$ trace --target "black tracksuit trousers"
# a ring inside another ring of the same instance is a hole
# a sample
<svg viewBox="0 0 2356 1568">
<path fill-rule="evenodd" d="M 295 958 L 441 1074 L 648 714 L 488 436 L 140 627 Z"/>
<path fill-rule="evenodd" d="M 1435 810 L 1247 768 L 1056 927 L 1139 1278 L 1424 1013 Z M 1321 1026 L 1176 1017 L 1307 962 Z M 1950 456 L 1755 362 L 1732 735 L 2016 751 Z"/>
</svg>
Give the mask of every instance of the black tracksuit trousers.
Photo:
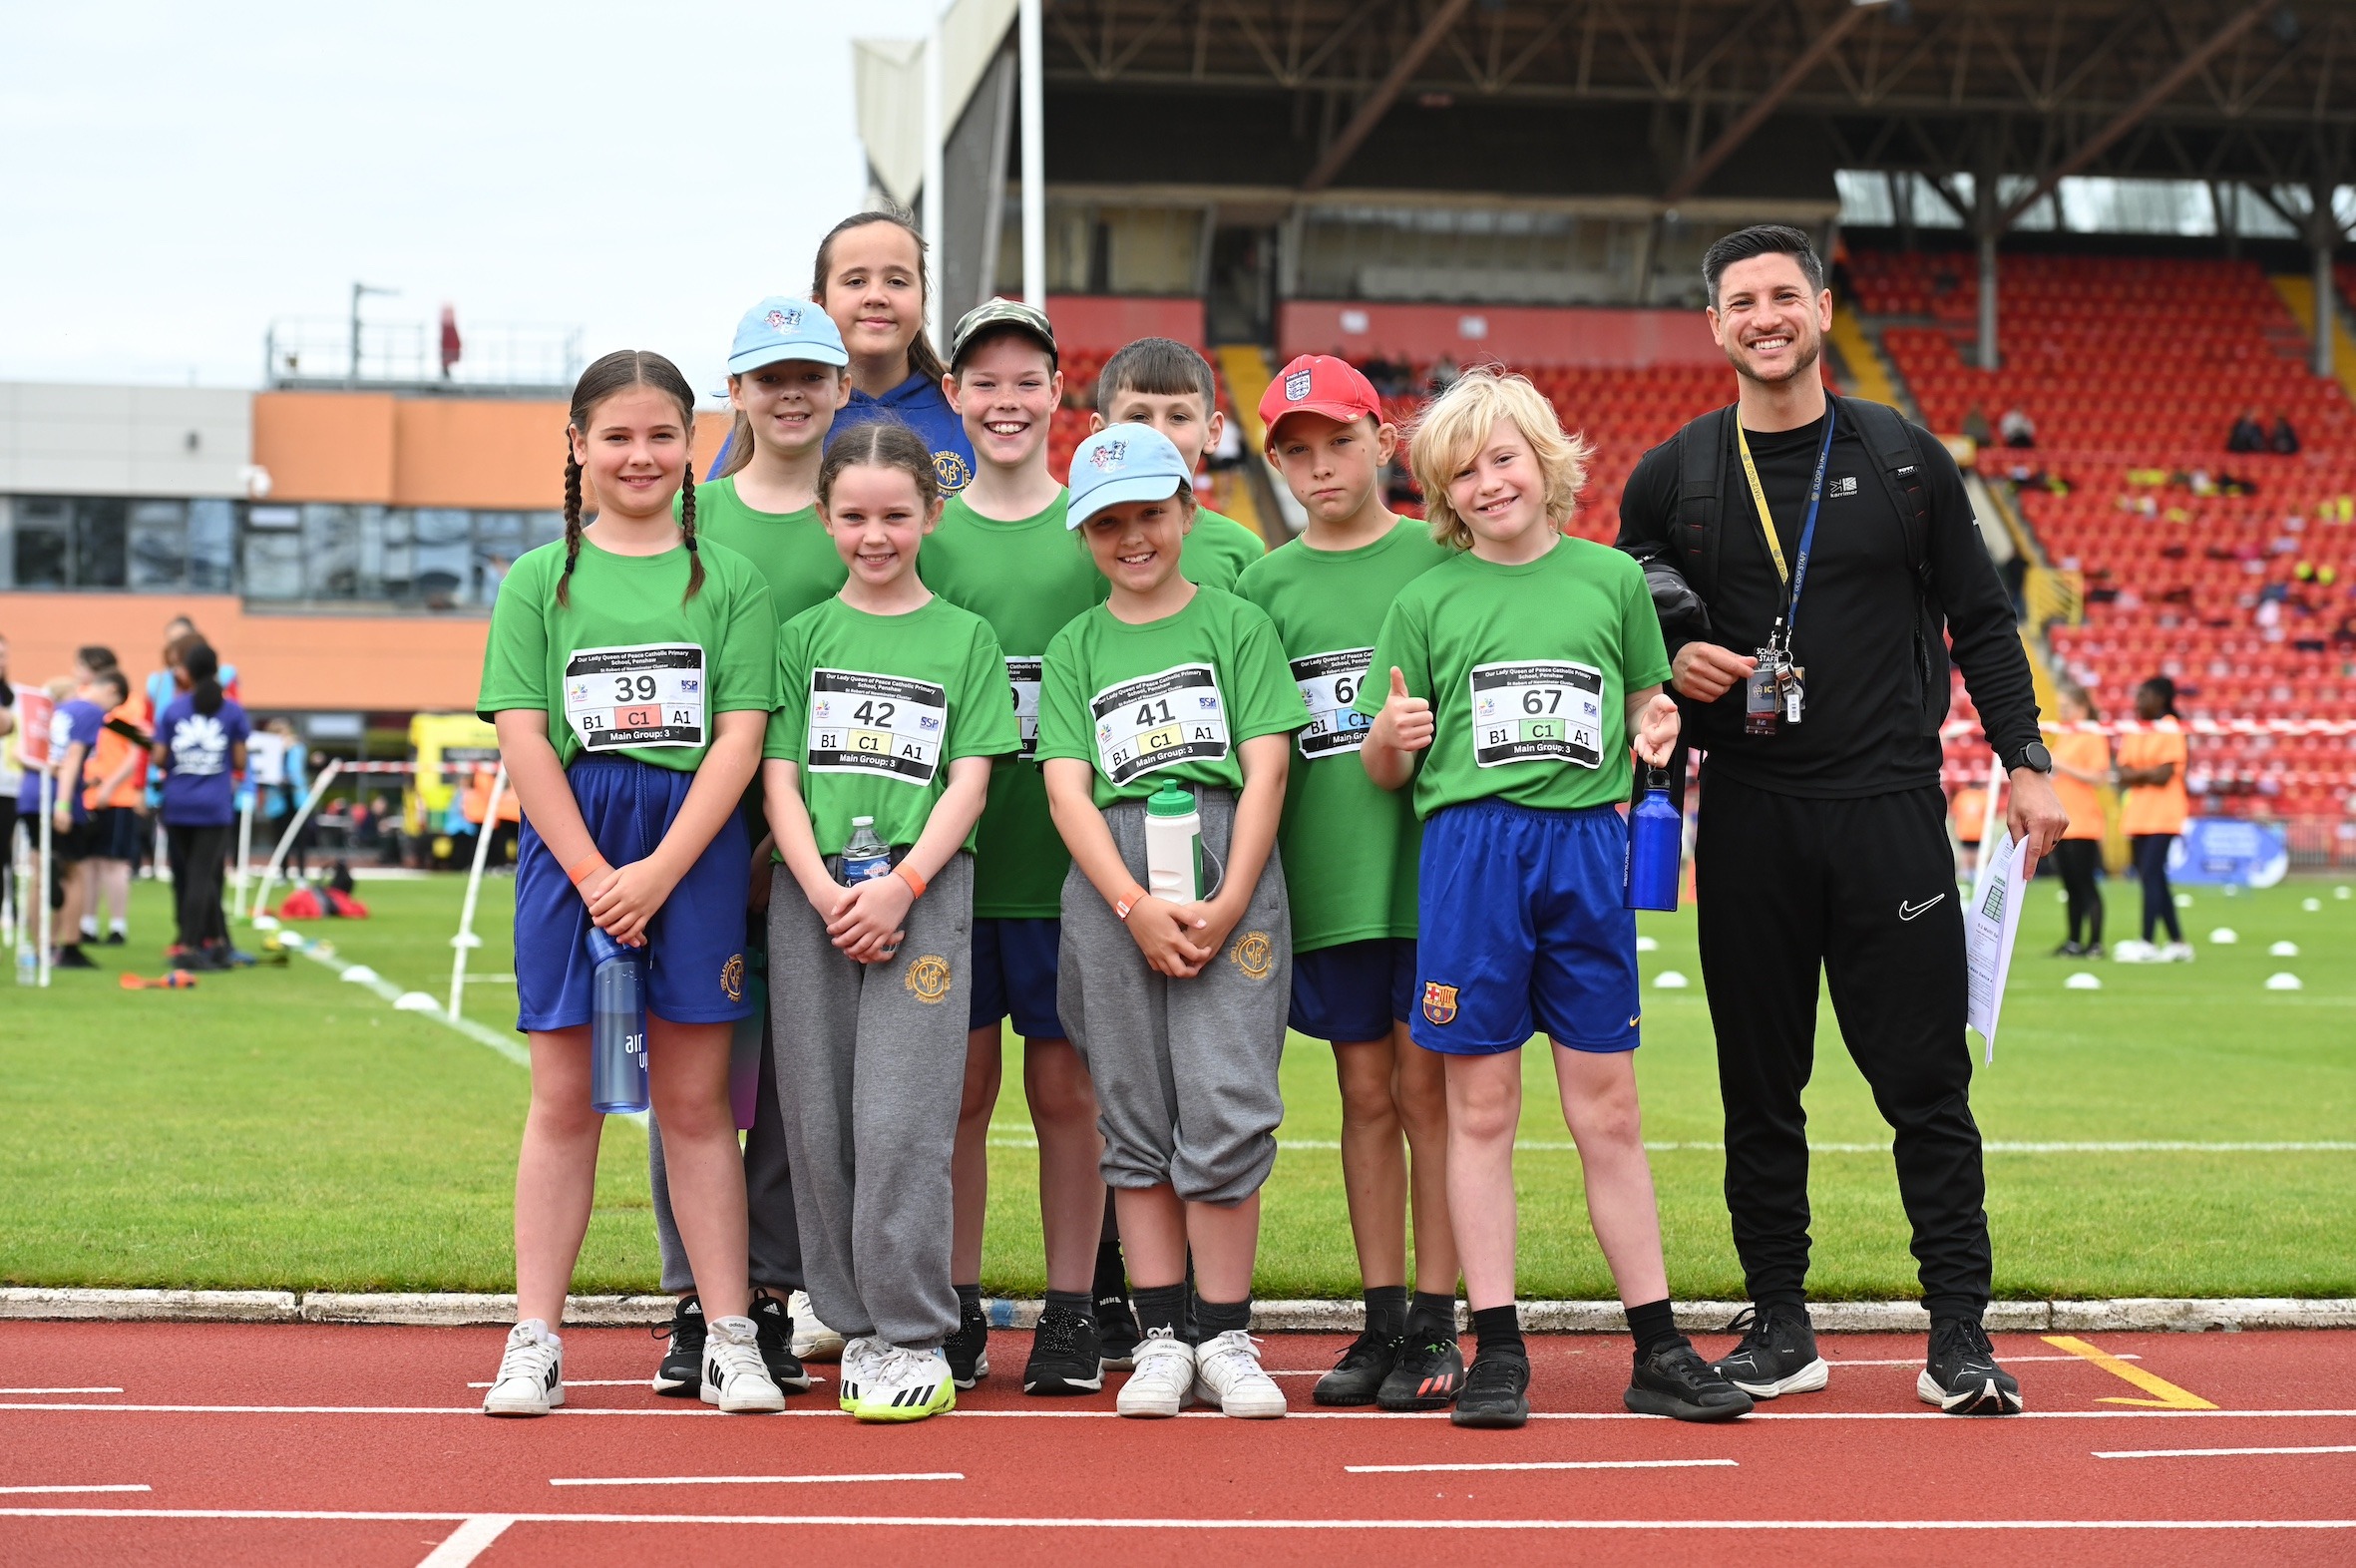
<svg viewBox="0 0 2356 1568">
<path fill-rule="evenodd" d="M 1963 924 L 1941 790 L 1932 787 L 1854 799 L 1801 798 L 1757 789 L 1705 770 L 1696 849 L 1700 958 L 1717 1040 L 1726 1122 L 1726 1196 L 1750 1298 L 1763 1306 L 1803 1304 L 1809 1252 L 1808 1157 L 1802 1091 L 1811 1076 L 1820 971 L 1844 1039 L 1894 1136 L 1895 1166 L 1926 1307 L 1934 1315 L 1978 1319 L 1992 1292 L 1980 1133 L 1967 1106 L 1971 1059 L 1965 1031 L 1967 987 Z"/>
</svg>

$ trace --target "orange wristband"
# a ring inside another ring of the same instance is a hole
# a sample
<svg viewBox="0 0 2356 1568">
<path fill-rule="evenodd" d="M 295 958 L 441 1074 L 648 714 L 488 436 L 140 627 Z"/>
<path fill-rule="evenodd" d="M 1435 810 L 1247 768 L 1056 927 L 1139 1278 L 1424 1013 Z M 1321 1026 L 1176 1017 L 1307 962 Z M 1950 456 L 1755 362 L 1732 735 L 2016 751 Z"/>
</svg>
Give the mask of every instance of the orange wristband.
<svg viewBox="0 0 2356 1568">
<path fill-rule="evenodd" d="M 893 874 L 905 881 L 912 891 L 913 897 L 921 899 L 927 890 L 928 883 L 904 863 L 893 868 Z"/>
<path fill-rule="evenodd" d="M 607 865 L 601 853 L 593 852 L 590 856 L 566 869 L 566 874 L 571 882 L 578 888 L 588 877 Z"/>
<path fill-rule="evenodd" d="M 1144 888 L 1133 886 L 1129 894 L 1122 898 L 1114 901 L 1113 908 L 1117 918 L 1125 922 L 1136 906 L 1150 896 Z"/>
</svg>

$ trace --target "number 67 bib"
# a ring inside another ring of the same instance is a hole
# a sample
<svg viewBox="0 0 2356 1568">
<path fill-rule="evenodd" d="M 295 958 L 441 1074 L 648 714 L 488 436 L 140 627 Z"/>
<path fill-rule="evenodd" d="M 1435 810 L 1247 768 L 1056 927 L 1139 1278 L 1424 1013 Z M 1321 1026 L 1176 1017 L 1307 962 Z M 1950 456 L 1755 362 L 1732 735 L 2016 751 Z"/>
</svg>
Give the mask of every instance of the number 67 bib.
<svg viewBox="0 0 2356 1568">
<path fill-rule="evenodd" d="M 1230 752 L 1229 728 L 1212 665 L 1194 662 L 1104 688 L 1090 700 L 1100 769 L 1116 788 L 1148 773 L 1194 760 L 1222 761 Z"/>
<path fill-rule="evenodd" d="M 1475 666 L 1470 675 L 1471 711 L 1476 765 L 1490 767 L 1522 762 L 1557 762 L 1595 769 L 1601 762 L 1603 676 L 1598 669 L 1570 661 L 1499 662 Z"/>
<path fill-rule="evenodd" d="M 582 648 L 569 656 L 564 681 L 566 715 L 585 750 L 592 752 L 669 747 L 699 748 L 706 744 L 705 649 L 691 642 Z"/>
</svg>

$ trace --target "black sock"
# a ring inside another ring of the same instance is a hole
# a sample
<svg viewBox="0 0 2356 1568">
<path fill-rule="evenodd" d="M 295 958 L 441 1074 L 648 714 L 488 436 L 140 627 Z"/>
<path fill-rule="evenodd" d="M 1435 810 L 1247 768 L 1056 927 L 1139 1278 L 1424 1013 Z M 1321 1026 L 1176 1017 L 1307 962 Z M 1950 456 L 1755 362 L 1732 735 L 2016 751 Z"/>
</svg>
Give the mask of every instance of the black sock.
<svg viewBox="0 0 2356 1568">
<path fill-rule="evenodd" d="M 1108 1191 L 1106 1210 L 1097 1251 L 1091 1290 L 1094 1299 L 1122 1298 L 1127 1295 L 1125 1272 L 1111 1196 Z"/>
<path fill-rule="evenodd" d="M 954 1286 L 960 1302 L 962 1318 L 981 1314 L 981 1288 L 979 1283 Z"/>
<path fill-rule="evenodd" d="M 1665 1298 L 1658 1301 L 1624 1308 L 1625 1315 L 1635 1342 L 1635 1354 L 1638 1361 L 1646 1360 L 1664 1346 L 1675 1344 L 1689 1344 L 1675 1327 L 1673 1309 L 1670 1301 Z"/>
<path fill-rule="evenodd" d="M 1518 1322 L 1517 1306 L 1511 1303 L 1498 1307 L 1474 1310 L 1471 1315 L 1476 1341 L 1476 1358 L 1505 1355 L 1527 1360 L 1527 1353 Z"/>
<path fill-rule="evenodd" d="M 1139 1287 L 1132 1292 L 1132 1299 L 1141 1334 L 1148 1334 L 1157 1329 L 1165 1331 L 1173 1337 L 1179 1337 L 1186 1309 L 1187 1289 L 1183 1283 L 1160 1287 Z"/>
<path fill-rule="evenodd" d="M 1455 1299 L 1452 1293 L 1444 1294 L 1419 1291 L 1412 1294 L 1408 1315 L 1408 1329 L 1410 1333 L 1420 1330 L 1436 1337 L 1454 1338 L 1456 1331 Z"/>
<path fill-rule="evenodd" d="M 1387 1339 L 1394 1339 L 1403 1335 L 1405 1327 L 1407 1292 L 1405 1285 L 1367 1288 L 1364 1293 L 1367 1331 Z"/>
<path fill-rule="evenodd" d="M 1250 1322 L 1252 1301 L 1248 1294 L 1243 1300 L 1232 1303 L 1219 1303 L 1197 1298 L 1196 1305 L 1197 1325 L 1202 1339 L 1207 1341 L 1227 1332 L 1247 1330 Z"/>
<path fill-rule="evenodd" d="M 1045 1294 L 1044 1311 L 1049 1314 L 1061 1312 L 1082 1318 L 1090 1318 L 1092 1314 L 1092 1301 L 1088 1294 L 1079 1292 L 1061 1292 L 1050 1289 Z"/>
</svg>

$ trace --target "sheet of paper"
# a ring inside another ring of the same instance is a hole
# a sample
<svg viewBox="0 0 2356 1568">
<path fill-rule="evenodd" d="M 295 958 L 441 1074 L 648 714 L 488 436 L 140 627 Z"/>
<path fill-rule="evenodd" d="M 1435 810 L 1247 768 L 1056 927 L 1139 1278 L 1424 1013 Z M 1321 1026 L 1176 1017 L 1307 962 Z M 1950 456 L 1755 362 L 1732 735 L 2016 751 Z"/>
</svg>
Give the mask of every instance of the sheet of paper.
<svg viewBox="0 0 2356 1568">
<path fill-rule="evenodd" d="M 1967 1022 L 1981 1033 L 1985 1042 L 1985 1060 L 1991 1064 L 2007 974 L 2016 939 L 2024 892 L 2021 884 L 2026 841 L 2010 838 L 1984 859 L 1966 919 L 1968 985 Z"/>
</svg>

